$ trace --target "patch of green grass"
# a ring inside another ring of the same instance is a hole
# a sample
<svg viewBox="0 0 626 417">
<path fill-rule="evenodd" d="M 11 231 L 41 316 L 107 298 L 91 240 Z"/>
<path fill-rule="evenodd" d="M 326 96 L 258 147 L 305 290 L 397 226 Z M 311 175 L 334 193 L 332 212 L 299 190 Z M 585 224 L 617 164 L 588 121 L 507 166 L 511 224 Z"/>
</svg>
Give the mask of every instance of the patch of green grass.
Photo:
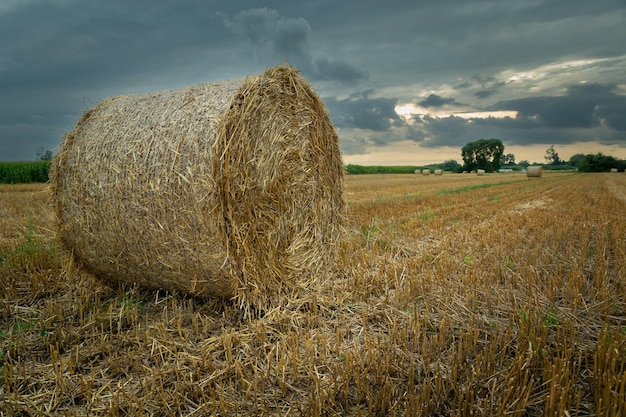
<svg viewBox="0 0 626 417">
<path fill-rule="evenodd" d="M 436 216 L 432 211 L 430 208 L 426 208 L 422 213 L 416 213 L 411 217 L 415 220 L 421 220 L 425 222 L 429 220 L 434 219 Z"/>
<path fill-rule="evenodd" d="M 44 245 L 36 238 L 36 231 L 37 227 L 34 223 L 32 217 L 27 224 L 23 242 L 19 246 L 5 254 L 0 254 L 0 265 L 6 264 L 7 266 L 31 269 L 47 268 L 57 262 L 57 247 L 53 245 L 49 246 Z"/>
<path fill-rule="evenodd" d="M 506 256 L 504 262 L 505 267 L 510 270 L 514 272 L 516 271 L 516 264 L 508 257 L 510 256 Z"/>
<path fill-rule="evenodd" d="M 461 187 L 453 189 L 444 190 L 440 190 L 435 193 L 439 195 L 459 194 L 461 193 L 479 189 L 492 188 L 490 187 L 501 186 L 511 184 L 520 181 L 505 181 L 505 182 L 482 184 Z"/>
<path fill-rule="evenodd" d="M 557 316 L 558 313 L 556 309 L 552 308 L 550 308 L 548 312 L 543 317 L 543 323 L 551 330 L 555 330 L 559 322 Z"/>
</svg>

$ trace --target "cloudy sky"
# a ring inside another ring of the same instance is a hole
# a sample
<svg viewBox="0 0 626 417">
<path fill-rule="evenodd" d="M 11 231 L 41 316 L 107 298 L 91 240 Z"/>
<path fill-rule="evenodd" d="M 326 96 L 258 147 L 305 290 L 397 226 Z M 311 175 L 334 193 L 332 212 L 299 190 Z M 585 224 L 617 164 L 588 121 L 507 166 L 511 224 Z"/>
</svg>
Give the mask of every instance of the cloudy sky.
<svg viewBox="0 0 626 417">
<path fill-rule="evenodd" d="M 229 0 L 0 0 L 0 160 L 33 160 L 39 147 L 56 151 L 63 134 L 72 128 L 81 112 L 107 97 L 183 87 L 194 84 L 244 76 L 287 61 L 299 68 L 323 100 L 337 129 L 345 163 L 367 164 L 428 164 L 456 158 L 461 163 L 460 147 L 478 138 L 500 138 L 516 159 L 543 162 L 546 149 L 552 144 L 563 160 L 575 153 L 603 152 L 626 160 L 626 0 L 341 0 Z"/>
</svg>

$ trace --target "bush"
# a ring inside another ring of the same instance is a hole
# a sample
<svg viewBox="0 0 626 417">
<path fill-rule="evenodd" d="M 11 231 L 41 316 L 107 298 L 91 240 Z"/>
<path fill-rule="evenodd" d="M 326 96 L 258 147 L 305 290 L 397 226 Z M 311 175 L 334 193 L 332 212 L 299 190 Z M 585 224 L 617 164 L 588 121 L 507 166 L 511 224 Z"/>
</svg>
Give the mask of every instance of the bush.
<svg viewBox="0 0 626 417">
<path fill-rule="evenodd" d="M 0 162 L 0 183 L 9 184 L 47 182 L 50 168 L 50 161 L 36 161 L 34 162 Z"/>
<path fill-rule="evenodd" d="M 359 165 L 349 164 L 345 167 L 347 174 L 413 174 L 416 169 L 423 169 L 422 167 L 414 166 L 365 166 Z"/>
<path fill-rule="evenodd" d="M 609 172 L 611 168 L 616 168 L 622 172 L 626 167 L 626 160 L 620 160 L 615 158 L 615 157 L 599 153 L 597 154 L 587 154 L 580 161 L 578 167 L 579 171 L 586 172 Z"/>
</svg>

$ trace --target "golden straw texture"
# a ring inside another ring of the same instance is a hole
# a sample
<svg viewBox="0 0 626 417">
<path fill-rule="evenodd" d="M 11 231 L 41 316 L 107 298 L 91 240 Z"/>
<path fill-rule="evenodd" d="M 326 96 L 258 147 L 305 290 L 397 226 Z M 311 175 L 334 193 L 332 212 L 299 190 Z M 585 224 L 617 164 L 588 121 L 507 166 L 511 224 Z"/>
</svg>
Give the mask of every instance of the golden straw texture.
<svg viewBox="0 0 626 417">
<path fill-rule="evenodd" d="M 308 83 L 291 67 L 278 66 L 261 74 L 241 79 L 198 85 L 183 89 L 108 99 L 83 115 L 72 132 L 66 135 L 60 151 L 53 161 L 51 181 L 60 241 L 81 265 L 105 281 L 113 284 L 136 283 L 143 287 L 176 290 L 195 295 L 235 297 L 242 306 L 264 308 L 277 305 L 284 295 L 293 294 L 324 277 L 334 257 L 344 211 L 342 162 L 336 134 L 323 105 Z"/>
</svg>

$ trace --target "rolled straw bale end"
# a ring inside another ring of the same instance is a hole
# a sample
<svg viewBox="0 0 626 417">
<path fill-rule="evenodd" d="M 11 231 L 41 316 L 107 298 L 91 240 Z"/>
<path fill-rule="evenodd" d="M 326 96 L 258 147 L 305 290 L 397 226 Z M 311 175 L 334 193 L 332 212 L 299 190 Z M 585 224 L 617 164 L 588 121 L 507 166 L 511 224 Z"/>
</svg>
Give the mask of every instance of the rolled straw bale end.
<svg viewBox="0 0 626 417">
<path fill-rule="evenodd" d="M 416 169 L 414 172 L 414 174 L 421 174 L 421 170 L 420 169 Z"/>
<path fill-rule="evenodd" d="M 443 170 L 439 169 L 437 169 L 434 171 L 434 175 L 443 175 Z"/>
<path fill-rule="evenodd" d="M 243 307 L 268 308 L 325 276 L 333 261 L 344 215 L 343 168 L 337 137 L 324 106 L 311 87 L 292 67 L 278 66 L 256 76 L 142 95 L 123 96 L 106 100 L 81 115 L 74 130 L 67 134 L 52 164 L 51 185 L 57 221 L 57 234 L 62 245 L 79 264 L 109 284 L 133 283 L 149 288 L 179 291 L 199 296 L 233 297 Z"/>
<path fill-rule="evenodd" d="M 617 173 L 618 171 L 618 169 L 616 168 L 611 168 L 610 171 L 612 173 Z"/>
<path fill-rule="evenodd" d="M 422 175 L 430 175 L 430 173 L 431 173 L 429 169 L 423 169 L 422 171 Z"/>
<path fill-rule="evenodd" d="M 486 171 L 482 169 L 478 169 L 477 171 L 477 175 L 480 176 L 484 176 L 486 173 Z"/>
<path fill-rule="evenodd" d="M 321 280 L 333 260 L 339 237 L 344 212 L 342 162 L 338 138 L 323 104 L 310 85 L 291 68 L 277 67 L 249 81 L 241 99 L 234 102 L 225 116 L 217 144 L 219 159 L 214 159 L 213 170 L 218 192 L 223 202 L 228 251 L 238 265 L 236 298 L 241 302 L 249 302 L 257 306 L 276 305 L 277 299 Z"/>
<path fill-rule="evenodd" d="M 526 169 L 527 177 L 542 177 L 543 173 L 543 167 L 541 166 L 528 166 Z"/>
</svg>

